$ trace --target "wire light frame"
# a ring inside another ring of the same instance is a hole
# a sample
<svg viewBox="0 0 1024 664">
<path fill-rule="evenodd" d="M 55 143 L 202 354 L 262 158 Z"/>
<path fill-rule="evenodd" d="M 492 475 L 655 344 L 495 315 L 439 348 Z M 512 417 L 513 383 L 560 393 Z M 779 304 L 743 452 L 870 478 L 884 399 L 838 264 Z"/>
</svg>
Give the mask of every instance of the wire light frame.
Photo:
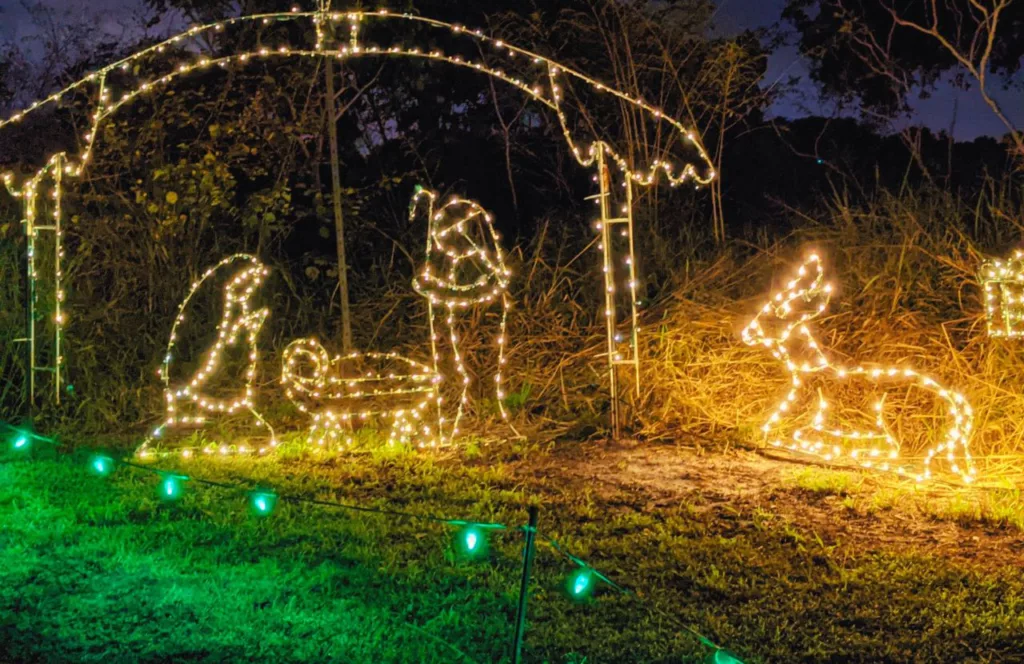
<svg viewBox="0 0 1024 664">
<path fill-rule="evenodd" d="M 53 398 L 55 403 L 60 403 L 63 384 L 63 342 L 66 317 L 64 310 L 65 293 L 62 262 L 65 256 L 63 244 L 63 186 L 66 157 L 65 153 L 58 153 L 20 188 L 14 188 L 10 174 L 3 178 L 11 194 L 22 201 L 24 213 L 23 222 L 26 239 L 26 279 L 28 286 L 26 301 L 26 336 L 18 341 L 27 344 L 27 398 L 31 405 L 35 400 L 37 373 L 47 373 L 52 375 Z M 40 300 L 39 244 L 43 233 L 53 234 L 53 260 L 45 269 L 53 291 L 51 306 L 53 312 L 51 320 L 52 342 L 49 351 L 49 364 L 40 363 L 41 344 L 38 336 Z M 43 202 L 49 198 L 50 214 L 40 218 Z M 52 185 L 46 189 L 47 181 Z"/>
<path fill-rule="evenodd" d="M 825 281 L 822 260 L 817 254 L 810 254 L 783 290 L 774 294 L 742 332 L 742 339 L 749 345 L 762 345 L 784 364 L 791 377 L 790 390 L 761 427 L 770 445 L 816 456 L 826 461 L 847 461 L 869 469 L 893 472 L 920 482 L 933 478 L 932 462 L 936 459 L 947 462 L 948 469 L 968 484 L 975 479 L 975 470 L 968 446 L 973 428 L 973 413 L 970 405 L 962 395 L 945 387 L 933 379 L 911 368 L 874 365 L 847 366 L 834 361 L 819 344 L 809 325 L 810 321 L 824 313 L 831 298 L 833 286 Z M 799 404 L 808 398 L 806 382 L 817 376 L 835 391 L 851 384 L 863 384 L 867 389 L 915 387 L 934 397 L 947 413 L 947 425 L 939 444 L 927 450 L 921 470 L 914 470 L 901 459 L 899 442 L 892 432 L 885 416 L 886 389 L 873 405 L 874 429 L 843 428 L 830 424 L 833 405 L 819 388 L 810 425 L 797 427 L 786 441 L 779 432 L 785 424 L 808 414 L 800 411 Z M 793 355 L 797 348 L 804 358 Z"/>
<path fill-rule="evenodd" d="M 375 420 L 390 420 L 388 445 L 416 443 L 420 447 L 435 447 L 439 442 L 440 422 L 431 424 L 430 405 L 441 405 L 438 390 L 440 375 L 425 365 L 396 353 L 356 352 L 331 358 L 326 350 L 316 339 L 306 338 L 292 341 L 284 352 L 281 379 L 288 397 L 300 411 L 311 417 L 310 436 L 320 447 L 341 442 L 351 447 L 353 427 L 370 424 Z M 367 370 L 367 364 L 399 366 L 399 370 Z"/>
<path fill-rule="evenodd" d="M 150 96 L 191 73 L 283 58 L 335 59 L 349 61 L 367 57 L 389 57 L 418 59 L 467 69 L 507 83 L 556 113 L 564 138 L 578 164 L 599 171 L 600 232 L 624 218 L 621 230 L 629 237 L 624 257 L 610 242 L 603 242 L 605 290 L 615 292 L 614 268 L 626 268 L 626 290 L 632 295 L 625 336 L 618 329 L 618 308 L 610 300 L 604 311 L 609 340 L 607 359 L 612 395 L 611 403 L 614 435 L 618 436 L 620 427 L 616 375 L 620 364 L 631 364 L 638 381 L 636 294 L 636 257 L 633 250 L 632 185 L 651 186 L 664 179 L 671 187 L 689 183 L 706 186 L 717 174 L 696 133 L 644 100 L 606 86 L 602 82 L 545 57 L 460 25 L 383 9 L 375 11 L 333 11 L 326 0 L 320 0 L 317 10 L 258 14 L 194 26 L 177 35 L 103 67 L 0 122 L 0 129 L 23 121 L 74 95 L 92 97 L 93 109 L 81 152 L 75 157 L 64 153 L 51 159 L 44 171 L 58 160 L 65 176 L 80 177 L 91 161 L 103 121 L 133 101 Z M 580 142 L 574 136 L 565 85 L 579 84 L 626 109 L 637 112 L 642 122 L 656 126 L 664 148 L 659 155 L 681 146 L 690 153 L 681 164 L 660 156 L 645 159 L 587 132 L 592 140 Z M 275 26 L 311 22 L 316 44 L 294 42 L 295 29 L 267 35 L 263 42 L 279 42 L 224 55 L 204 55 L 208 43 L 218 43 L 218 33 L 251 25 L 269 31 Z M 370 26 L 375 39 L 394 39 L 403 28 L 428 28 L 424 43 L 433 43 L 431 31 L 466 40 L 456 45 L 459 54 L 397 41 L 381 44 L 363 38 Z M 623 215 L 605 208 L 612 188 L 621 183 L 629 197 Z M 164 64 L 161 55 L 172 53 L 187 60 L 168 70 L 166 65 L 146 74 L 150 57 Z M 347 40 L 335 41 L 333 28 L 348 24 Z M 11 192 L 20 192 L 12 173 L 1 177 Z M 385 32 L 377 28 L 384 24 L 393 29 Z"/>
<path fill-rule="evenodd" d="M 979 278 L 984 292 L 986 321 L 988 334 L 992 337 L 1018 338 L 1024 335 L 1024 251 L 1016 250 L 1011 258 L 1006 260 L 994 259 L 986 261 L 979 267 Z"/>
<path fill-rule="evenodd" d="M 166 413 L 164 421 L 154 429 L 137 451 L 141 459 L 150 456 L 153 441 L 162 436 L 169 427 L 201 426 L 212 416 L 233 415 L 244 410 L 252 414 L 258 426 L 267 428 L 270 433 L 269 443 L 252 449 L 259 454 L 265 454 L 278 445 L 273 429 L 255 407 L 255 381 L 259 357 L 258 336 L 269 314 L 268 308 L 253 309 L 252 299 L 270 272 L 257 258 L 248 254 L 236 254 L 227 257 L 203 273 L 191 286 L 189 293 L 179 306 L 171 331 L 161 367 L 158 372 L 163 383 Z M 181 325 L 185 323 L 188 305 L 212 277 L 228 268 L 237 268 L 225 285 L 222 312 L 213 344 L 202 353 L 198 368 L 190 378 L 179 384 L 172 383 L 171 368 Z M 231 347 L 246 347 L 246 364 L 244 383 L 239 394 L 227 399 L 210 395 L 205 389 L 221 371 L 225 354 Z M 226 446 L 210 446 L 204 451 L 226 454 L 232 449 Z M 184 447 L 181 452 L 186 458 L 197 450 Z M 238 449 L 242 454 L 251 450 Z"/>
<path fill-rule="evenodd" d="M 511 303 L 508 290 L 511 272 L 506 265 L 498 234 L 494 227 L 492 215 L 476 202 L 456 197 L 437 207 L 438 193 L 418 186 L 410 205 L 410 219 L 414 222 L 422 201 L 426 201 L 427 223 L 428 227 L 424 268 L 413 277 L 413 288 L 427 300 L 431 350 L 434 372 L 440 375 L 441 354 L 439 349 L 438 308 L 445 310 L 444 320 L 456 370 L 461 384 L 461 392 L 451 426 L 446 428 L 446 416 L 439 410 L 438 419 L 442 437 L 449 441 L 459 434 L 459 425 L 469 400 L 470 376 L 459 348 L 457 318 L 470 309 L 486 307 L 500 300 L 501 312 L 499 331 L 494 341 L 497 352 L 497 366 L 494 376 L 496 401 L 502 418 L 508 423 L 509 417 L 504 403 L 505 397 L 503 372 L 506 364 L 507 321 Z"/>
</svg>

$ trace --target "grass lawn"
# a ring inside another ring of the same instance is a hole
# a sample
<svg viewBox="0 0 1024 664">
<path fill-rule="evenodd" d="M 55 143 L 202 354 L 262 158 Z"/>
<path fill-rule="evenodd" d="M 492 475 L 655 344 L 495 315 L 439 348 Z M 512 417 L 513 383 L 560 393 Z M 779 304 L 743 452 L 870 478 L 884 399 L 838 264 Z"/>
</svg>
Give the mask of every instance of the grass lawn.
<svg viewBox="0 0 1024 664">
<path fill-rule="evenodd" d="M 698 662 L 710 652 L 684 628 L 691 626 L 750 662 L 1024 662 L 1024 542 L 1019 495 L 915 491 L 872 476 L 810 468 L 742 452 L 708 455 L 677 446 L 563 443 L 551 448 L 494 445 L 459 453 L 285 454 L 278 458 L 175 462 L 180 470 L 198 477 L 272 486 L 280 493 L 397 510 L 522 525 L 529 503 L 541 506 L 540 529 L 632 592 L 626 595 L 604 586 L 590 603 L 573 603 L 562 590 L 573 566 L 544 544 L 538 550 L 526 638 L 527 662 Z M 246 496 L 190 483 L 179 503 L 161 502 L 154 475 L 123 469 L 106 479 L 88 475 L 82 451 L 63 459 L 4 460 L 0 465 L 0 661 L 508 662 L 518 587 L 522 538 L 518 531 L 492 534 L 488 559 L 469 563 L 452 552 L 453 529 L 445 525 L 283 502 L 271 518 L 257 519 L 246 510 Z"/>
</svg>

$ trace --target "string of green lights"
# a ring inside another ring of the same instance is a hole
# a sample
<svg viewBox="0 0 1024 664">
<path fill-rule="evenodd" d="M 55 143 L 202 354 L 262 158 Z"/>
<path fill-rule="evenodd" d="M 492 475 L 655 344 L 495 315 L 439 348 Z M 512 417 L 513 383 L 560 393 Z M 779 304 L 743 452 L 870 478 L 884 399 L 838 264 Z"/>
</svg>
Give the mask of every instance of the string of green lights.
<svg viewBox="0 0 1024 664">
<path fill-rule="evenodd" d="M 121 467 L 159 476 L 158 495 L 165 501 L 172 502 L 183 498 L 187 482 L 246 495 L 250 512 L 257 517 L 269 517 L 280 502 L 310 505 L 378 515 L 437 523 L 458 529 L 454 538 L 454 547 L 463 558 L 480 558 L 488 551 L 488 532 L 526 531 L 529 526 L 509 526 L 505 524 L 458 519 L 396 510 L 376 508 L 278 493 L 272 489 L 261 487 L 251 487 L 190 476 L 177 471 L 148 466 L 97 452 L 89 457 L 88 467 L 90 472 L 99 477 L 108 477 Z M 635 596 L 634 592 L 619 585 L 584 560 L 572 554 L 555 539 L 537 533 L 541 540 L 576 567 L 566 578 L 565 589 L 569 597 L 577 601 L 588 600 L 602 583 L 623 594 Z M 36 441 L 57 447 L 60 441 L 1 422 L 0 427 L 11 432 L 9 447 L 14 454 L 27 455 Z M 742 664 L 740 659 L 686 624 L 681 627 L 712 651 L 706 661 L 716 664 Z"/>
</svg>

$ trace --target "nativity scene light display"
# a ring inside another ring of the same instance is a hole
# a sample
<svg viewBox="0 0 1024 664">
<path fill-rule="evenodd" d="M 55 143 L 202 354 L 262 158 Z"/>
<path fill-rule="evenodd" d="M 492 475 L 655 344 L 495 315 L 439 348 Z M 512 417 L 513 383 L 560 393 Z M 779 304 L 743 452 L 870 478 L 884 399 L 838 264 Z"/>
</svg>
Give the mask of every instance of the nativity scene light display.
<svg viewBox="0 0 1024 664">
<path fill-rule="evenodd" d="M 314 10 L 250 15 L 197 26 L 100 69 L 1 122 L 0 130 L 73 97 L 91 99 L 90 123 L 78 154 L 59 153 L 23 184 L 11 172 L 1 176 L 9 191 L 23 200 L 30 259 L 26 269 L 30 284 L 29 307 L 37 305 L 37 286 L 55 286 L 59 297 L 61 273 L 38 272 L 30 262 L 34 249 L 49 238 L 59 255 L 63 255 L 60 220 L 46 226 L 31 222 L 43 196 L 44 182 L 56 181 L 50 193 L 59 201 L 66 181 L 82 176 L 89 165 L 104 122 L 125 106 L 162 93 L 193 72 L 242 67 L 254 62 L 294 59 L 354 61 L 362 59 L 407 58 L 467 70 L 506 84 L 553 113 L 574 159 L 583 167 L 595 169 L 599 192 L 592 197 L 600 209 L 595 225 L 601 235 L 607 350 L 605 355 L 613 436 L 620 435 L 623 417 L 620 384 L 629 368 L 639 394 L 640 356 L 638 351 L 636 258 L 633 237 L 632 187 L 666 182 L 671 186 L 708 184 L 715 176 L 714 168 L 696 133 L 644 100 L 607 86 L 596 79 L 541 55 L 456 24 L 394 11 L 336 11 L 324 0 Z M 603 137 L 589 120 L 587 106 L 604 101 L 644 126 L 663 148 L 653 156 L 617 145 L 618 139 Z M 40 327 L 29 324 L 31 401 L 36 399 L 36 358 L 42 356 L 44 346 L 60 346 L 66 321 L 61 314 Z M 262 28 L 266 45 L 228 54 L 206 55 L 210 43 L 222 43 L 231 32 L 250 26 Z M 463 306 L 458 298 L 430 301 L 429 306 L 444 311 L 443 321 L 432 321 L 432 338 L 443 325 L 450 330 Z M 495 263 L 487 279 L 496 305 L 507 307 L 505 268 Z M 427 251 L 445 253 L 444 242 L 458 237 L 431 237 Z M 223 334 L 249 333 L 257 322 L 250 319 L 235 331 L 228 322 Z M 455 435 L 460 414 L 456 413 L 445 431 L 435 430 L 435 436 Z M 441 33 L 452 44 L 449 53 L 430 46 Z M 59 399 L 62 377 L 58 371 L 51 382 L 53 399 Z M 443 274 L 427 272 L 420 276 L 419 287 L 434 288 L 428 281 Z M 191 400 L 196 390 L 189 386 L 172 400 Z M 315 34 L 315 42 L 296 40 L 300 34 Z M 248 408 L 248 399 L 242 396 L 235 409 Z M 166 60 L 173 55 L 179 61 L 168 71 Z M 309 384 L 293 381 L 293 394 Z M 304 31 L 286 28 L 304 24 L 312 28 Z M 474 296 L 475 307 L 491 304 Z M 43 235 L 55 226 L 59 229 L 52 238 Z M 500 392 L 502 376 L 499 370 L 496 383 Z M 365 37 L 372 29 L 373 41 Z"/>
<path fill-rule="evenodd" d="M 73 97 L 91 99 L 90 122 L 79 153 L 55 153 L 29 178 L 1 175 L 6 188 L 22 202 L 27 251 L 27 390 L 31 403 L 37 401 L 37 374 L 47 372 L 54 401 L 61 397 L 65 314 L 62 192 L 87 170 L 104 122 L 124 106 L 162 93 L 193 72 L 229 68 L 278 59 L 320 59 L 411 58 L 446 67 L 458 67 L 507 84 L 552 113 L 576 162 L 594 172 L 600 252 L 606 341 L 604 351 L 612 435 L 618 438 L 623 424 L 624 380 L 630 377 L 638 395 L 641 377 L 637 304 L 638 267 L 634 241 L 634 186 L 707 184 L 717 175 L 696 133 L 652 105 L 543 56 L 456 24 L 394 11 L 335 11 L 323 0 L 315 10 L 245 16 L 197 26 L 100 69 L 1 122 L 0 130 Z M 429 333 L 419 358 L 388 352 L 359 352 L 333 357 L 320 339 L 293 339 L 284 350 L 278 381 L 286 396 L 307 419 L 311 441 L 324 445 L 350 443 L 352 428 L 366 422 L 384 423 L 390 442 L 434 446 L 459 436 L 470 382 L 457 332 L 461 318 L 474 311 L 500 307 L 501 325 L 494 341 L 494 395 L 503 415 L 510 275 L 491 214 L 471 200 L 457 197 L 442 203 L 434 191 L 417 189 L 409 213 L 427 217 L 425 256 L 412 284 L 428 311 Z M 938 461 L 965 482 L 974 481 L 975 469 L 968 450 L 974 415 L 964 396 L 911 368 L 840 364 L 819 343 L 810 325 L 826 308 L 833 290 L 824 280 L 821 257 L 812 254 L 784 290 L 773 295 L 742 333 L 744 343 L 768 349 L 790 375 L 790 390 L 762 426 L 769 444 L 829 461 L 842 460 L 924 481 L 935 475 Z M 239 253 L 225 258 L 196 280 L 178 312 L 159 373 L 164 386 L 165 416 L 139 452 L 152 453 L 152 441 L 177 426 L 202 426 L 214 417 L 247 413 L 268 432 L 266 444 L 219 451 L 266 453 L 278 445 L 277 433 L 263 414 L 255 379 L 262 360 L 258 340 L 271 311 L 255 304 L 270 270 L 257 257 Z M 938 440 L 918 467 L 903 462 L 893 422 L 900 414 L 888 397 L 892 389 L 906 385 L 933 397 L 946 417 Z M 202 352 L 192 376 L 172 376 L 176 345 L 189 301 L 215 276 L 226 279 L 214 342 Z M 664 148 L 654 156 L 638 153 L 601 134 L 588 119 L 588 106 L 603 100 L 641 122 Z M 1005 285 L 1014 269 L 997 264 L 982 270 L 991 335 L 1017 336 L 1021 296 Z M 867 425 L 852 430 L 836 425 L 831 413 L 844 406 L 828 387 L 807 387 L 818 378 L 834 385 L 865 384 L 877 398 L 865 411 Z M 208 56 L 209 36 L 253 25 L 266 29 L 264 47 Z M 233 397 L 214 396 L 208 388 L 228 351 L 245 355 L 245 370 Z M 51 296 L 52 319 L 36 323 L 42 285 Z M 450 53 L 423 46 L 441 33 L 453 44 Z M 459 384 L 454 405 L 444 404 L 441 385 Z M 35 260 L 44 248 L 55 256 L 42 271 Z M 444 358 L 437 346 L 444 334 L 452 355 Z M 994 314 L 1000 294 L 1005 308 L 1002 317 Z M 315 40 L 295 41 L 300 34 L 313 34 Z M 273 30 L 297 25 L 307 30 Z M 808 422 L 789 426 L 805 415 Z"/>
</svg>

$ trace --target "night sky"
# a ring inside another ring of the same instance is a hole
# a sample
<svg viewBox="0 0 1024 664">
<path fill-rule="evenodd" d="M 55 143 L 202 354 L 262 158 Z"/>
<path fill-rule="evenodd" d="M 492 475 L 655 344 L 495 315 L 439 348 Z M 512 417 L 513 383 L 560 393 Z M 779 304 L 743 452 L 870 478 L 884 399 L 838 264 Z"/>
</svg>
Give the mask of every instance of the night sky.
<svg viewBox="0 0 1024 664">
<path fill-rule="evenodd" d="M 970 140 L 980 135 L 1002 136 L 1007 131 L 974 91 L 963 91 L 946 84 L 940 86 L 929 99 L 911 99 L 914 114 L 899 125 L 923 124 L 935 130 L 951 130 L 957 139 Z M 772 115 L 791 118 L 813 115 L 833 116 L 839 112 L 834 103 L 819 100 L 813 85 L 807 81 L 807 68 L 793 45 L 780 48 L 771 57 L 764 85 L 780 84 L 791 76 L 799 76 L 803 81 L 796 89 L 777 102 L 771 110 Z M 139 17 L 144 13 L 141 0 L 45 0 L 45 4 L 55 9 L 58 19 L 65 13 L 80 21 L 90 16 L 97 26 L 114 38 L 139 25 Z M 714 20 L 716 33 L 728 34 L 745 29 L 770 26 L 778 22 L 785 0 L 718 0 L 719 8 Z M 20 0 L 0 0 L 0 39 L 31 39 L 34 29 Z M 1024 89 L 994 92 L 1007 115 L 1019 127 L 1024 127 Z M 856 109 L 845 109 L 847 115 Z"/>
<path fill-rule="evenodd" d="M 897 126 L 922 124 L 936 130 L 950 130 L 955 118 L 952 134 L 959 140 L 971 140 L 982 135 L 1001 136 L 1007 133 L 1005 126 L 998 120 L 976 92 L 959 90 L 948 84 L 938 86 L 929 99 L 910 99 L 914 115 Z M 770 58 L 765 84 L 770 85 L 781 78 L 784 82 L 790 76 L 800 76 L 802 83 L 794 93 L 779 101 L 772 110 L 775 115 L 790 118 L 817 115 L 831 116 L 837 113 L 836 105 L 831 102 L 820 103 L 814 85 L 808 82 L 807 68 L 792 44 L 778 49 Z M 725 34 L 742 30 L 770 26 L 778 22 L 786 0 L 718 0 L 718 10 L 715 18 L 716 30 Z M 1018 73 L 1018 82 L 1022 84 L 1018 89 L 1009 91 L 993 90 L 993 95 L 1000 104 L 1004 112 L 1019 129 L 1024 127 L 1024 76 Z M 795 42 L 795 36 L 791 36 L 789 43 Z"/>
</svg>

